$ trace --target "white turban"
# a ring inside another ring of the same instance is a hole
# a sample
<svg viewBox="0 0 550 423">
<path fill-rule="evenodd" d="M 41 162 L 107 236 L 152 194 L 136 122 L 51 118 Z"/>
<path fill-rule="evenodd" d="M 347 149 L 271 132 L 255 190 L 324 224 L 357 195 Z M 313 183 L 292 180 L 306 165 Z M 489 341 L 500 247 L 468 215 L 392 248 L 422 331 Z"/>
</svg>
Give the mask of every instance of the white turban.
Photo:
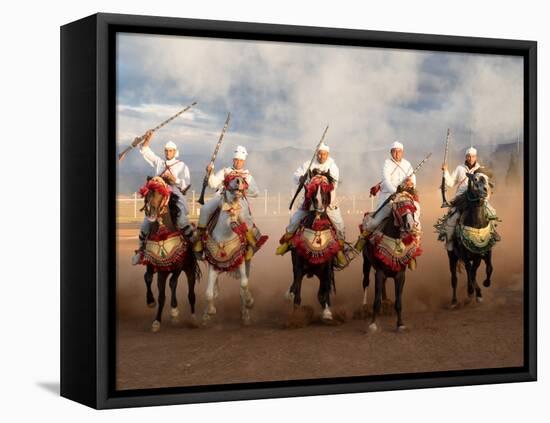
<svg viewBox="0 0 550 423">
<path fill-rule="evenodd" d="M 165 145 L 164 149 L 171 149 L 176 150 L 175 156 L 173 157 L 177 158 L 179 156 L 179 152 L 175 143 L 171 141 L 168 141 Z"/>
<path fill-rule="evenodd" d="M 392 143 L 390 147 L 390 151 L 392 149 L 399 149 L 403 150 L 403 144 L 398 141 L 396 141 Z"/>
<path fill-rule="evenodd" d="M 323 151 L 330 152 L 330 147 L 326 144 L 323 142 L 319 145 L 318 151 Z"/>
<path fill-rule="evenodd" d="M 477 156 L 477 150 L 473 147 L 471 147 L 466 150 L 466 155 L 473 155 Z"/>
<path fill-rule="evenodd" d="M 242 146 L 237 146 L 234 152 L 233 158 L 235 159 L 246 160 L 248 154 L 246 148 Z"/>
</svg>

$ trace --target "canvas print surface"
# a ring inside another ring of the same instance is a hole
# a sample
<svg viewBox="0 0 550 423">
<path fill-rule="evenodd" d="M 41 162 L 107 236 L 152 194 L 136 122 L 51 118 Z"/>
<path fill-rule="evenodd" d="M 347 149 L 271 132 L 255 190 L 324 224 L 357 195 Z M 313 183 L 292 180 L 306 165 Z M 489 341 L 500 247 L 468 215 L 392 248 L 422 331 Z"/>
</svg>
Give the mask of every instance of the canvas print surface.
<svg viewBox="0 0 550 423">
<path fill-rule="evenodd" d="M 523 337 L 524 238 L 523 165 L 524 66 L 522 57 L 392 49 L 119 33 L 116 40 L 116 147 L 118 151 L 116 201 L 116 390 L 417 373 L 422 372 L 518 367 L 524 364 Z"/>
</svg>

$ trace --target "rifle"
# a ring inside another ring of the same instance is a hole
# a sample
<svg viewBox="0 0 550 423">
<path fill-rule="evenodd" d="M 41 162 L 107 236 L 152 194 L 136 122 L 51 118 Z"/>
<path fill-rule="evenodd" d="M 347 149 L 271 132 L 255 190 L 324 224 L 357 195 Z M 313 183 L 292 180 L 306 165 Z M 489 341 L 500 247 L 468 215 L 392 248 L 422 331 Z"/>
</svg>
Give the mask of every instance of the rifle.
<svg viewBox="0 0 550 423">
<path fill-rule="evenodd" d="M 429 153 L 413 170 L 413 172 L 409 175 L 407 175 L 404 179 L 398 186 L 395 193 L 391 194 L 378 208 L 372 215 L 373 219 L 379 211 L 383 208 L 385 207 L 385 205 L 395 198 L 396 193 L 401 191 L 404 189 L 404 185 L 407 179 L 413 175 L 415 175 L 417 172 L 429 158 L 432 154 L 433 153 Z"/>
<path fill-rule="evenodd" d="M 447 202 L 446 197 L 446 189 L 445 172 L 443 169 L 442 174 L 441 188 L 442 201 L 441 208 L 449 207 L 451 205 Z M 444 165 L 448 164 L 447 163 L 448 151 L 450 136 L 450 130 L 448 127 L 445 146 L 444 161 Z"/>
<path fill-rule="evenodd" d="M 305 182 L 305 177 L 308 173 L 317 154 L 320 147 L 323 142 L 329 127 L 328 125 L 327 125 L 318 144 L 317 145 L 315 151 L 307 169 L 303 176 L 304 176 L 303 180 L 299 183 L 298 187 L 290 203 L 289 210 L 291 210 L 294 202 L 300 192 L 304 186 Z"/>
<path fill-rule="evenodd" d="M 229 125 L 231 113 L 229 112 L 221 133 L 220 136 L 210 160 L 209 164 L 213 165 L 217 156 L 220 147 L 225 133 Z M 205 176 L 203 182 L 201 193 L 197 203 L 204 205 L 204 200 L 205 190 L 208 184 L 209 177 L 211 172 L 207 171 Z"/>
<path fill-rule="evenodd" d="M 144 142 L 145 134 L 135 138 L 131 144 L 131 145 L 126 148 L 120 153 L 118 157 L 119 161 L 123 160 L 129 152 L 131 150 Z M 151 132 L 155 132 L 167 124 L 174 119 L 188 110 L 193 106 L 197 104 L 197 102 L 193 102 L 192 104 L 186 107 L 175 114 L 152 129 Z"/>
</svg>

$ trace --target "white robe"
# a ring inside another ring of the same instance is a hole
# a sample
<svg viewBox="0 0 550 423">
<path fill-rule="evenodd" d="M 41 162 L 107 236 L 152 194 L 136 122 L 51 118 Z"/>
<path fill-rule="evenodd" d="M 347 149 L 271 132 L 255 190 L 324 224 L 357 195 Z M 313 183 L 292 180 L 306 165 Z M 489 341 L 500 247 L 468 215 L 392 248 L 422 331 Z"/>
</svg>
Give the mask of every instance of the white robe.
<svg viewBox="0 0 550 423">
<path fill-rule="evenodd" d="M 250 172 L 246 169 L 237 170 L 231 167 L 225 167 L 215 173 L 213 171 L 210 175 L 208 180 L 208 184 L 211 189 L 215 189 L 219 194 L 223 186 L 223 182 L 226 176 L 231 173 L 237 173 L 243 176 L 248 185 L 248 189 L 245 196 L 252 198 L 258 197 L 259 193 L 259 190 L 255 181 Z"/>
<path fill-rule="evenodd" d="M 481 166 L 477 163 L 470 169 L 464 164 L 459 164 L 456 168 L 451 175 L 447 169 L 444 173 L 444 176 L 447 187 L 451 188 L 456 185 L 457 187 L 455 196 L 457 196 L 463 193 L 467 190 L 468 186 L 468 179 L 467 174 L 473 174 Z"/>
<path fill-rule="evenodd" d="M 386 159 L 383 166 L 382 173 L 381 194 L 380 192 L 379 205 L 383 202 L 392 194 L 396 192 L 397 188 L 408 176 L 412 175 L 411 178 L 414 186 L 416 186 L 416 176 L 412 174 L 414 170 L 410 162 L 403 158 L 399 163 L 392 159 Z"/>
<path fill-rule="evenodd" d="M 331 193 L 331 206 L 336 206 L 336 191 L 340 178 L 339 169 L 334 160 L 330 156 L 323 164 L 319 163 L 317 159 L 314 160 L 311 167 L 311 171 L 317 169 L 323 172 L 330 171 L 330 175 L 334 180 L 334 189 Z M 299 185 L 299 181 L 300 177 L 304 175 L 308 168 L 310 162 L 306 161 L 294 172 L 293 176 L 293 180 L 296 185 Z"/>
</svg>

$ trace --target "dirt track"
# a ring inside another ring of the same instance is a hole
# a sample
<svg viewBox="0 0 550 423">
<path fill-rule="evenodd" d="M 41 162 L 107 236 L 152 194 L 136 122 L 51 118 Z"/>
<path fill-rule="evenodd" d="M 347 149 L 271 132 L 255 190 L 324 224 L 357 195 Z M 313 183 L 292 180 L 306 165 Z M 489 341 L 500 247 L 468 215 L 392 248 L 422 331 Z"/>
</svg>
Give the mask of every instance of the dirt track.
<svg viewBox="0 0 550 423">
<path fill-rule="evenodd" d="M 523 365 L 523 258 L 517 254 L 522 251 L 522 212 L 514 210 L 513 206 L 521 204 L 521 196 L 514 200 L 495 197 L 492 201 L 503 221 L 498 228 L 504 240 L 495 247 L 493 285 L 483 289 L 484 302 L 460 307 L 451 311 L 447 309 L 451 293 L 446 254 L 432 232 L 432 224 L 441 213 L 437 193 L 422 198 L 423 247 L 424 255 L 419 259 L 417 271 L 408 272 L 404 295 L 404 319 L 409 331 L 402 333 L 395 333 L 395 316 L 382 316 L 378 333 L 365 334 L 365 321 L 350 319 L 362 301 L 360 257 L 346 269 L 336 274 L 337 293 L 333 298 L 334 309 L 350 317 L 346 324 L 327 326 L 314 322 L 305 328 L 284 329 L 291 306 L 282 298 L 291 280 L 290 256 L 275 257 L 274 250 L 287 218 L 257 219 L 257 224 L 271 238 L 254 259 L 250 281 L 256 304 L 252 311 L 253 325 L 247 329 L 240 326 L 238 282 L 226 276 L 221 277 L 216 320 L 211 328 L 192 329 L 188 326 L 189 310 L 185 277 L 180 277 L 178 299 L 182 321 L 175 325 L 170 324 L 169 307 L 165 306 L 162 328 L 159 333 L 150 333 L 154 310 L 145 307 L 145 289 L 142 277 L 143 268 L 132 267 L 128 262 L 136 241 L 125 237 L 137 234 L 137 229 L 119 230 L 117 300 L 118 320 L 117 389 L 127 389 L 328 377 L 515 366 Z M 320 312 L 316 297 L 318 280 L 304 280 L 303 304 L 312 306 L 316 313 Z M 356 240 L 360 215 L 345 216 L 348 241 Z M 196 288 L 198 318 L 203 313 L 205 276 Z M 465 274 L 459 280 L 459 301 L 466 297 Z M 372 301 L 374 284 L 370 285 L 368 299 Z M 388 294 L 393 297 L 392 281 L 388 282 Z"/>
</svg>

